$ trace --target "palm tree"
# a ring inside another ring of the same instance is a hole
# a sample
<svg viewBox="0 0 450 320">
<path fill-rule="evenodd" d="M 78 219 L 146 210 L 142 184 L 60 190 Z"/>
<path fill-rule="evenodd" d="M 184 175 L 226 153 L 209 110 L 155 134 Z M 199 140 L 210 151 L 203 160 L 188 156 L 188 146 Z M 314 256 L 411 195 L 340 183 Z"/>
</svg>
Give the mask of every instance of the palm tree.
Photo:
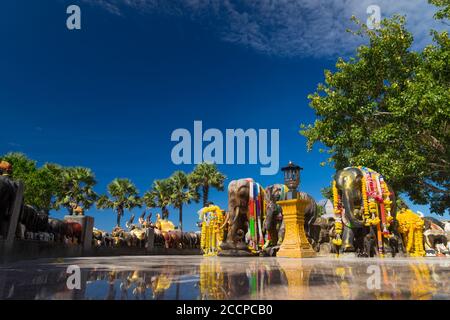
<svg viewBox="0 0 450 320">
<path fill-rule="evenodd" d="M 161 208 L 162 218 L 167 219 L 169 214 L 167 207 L 170 203 L 171 197 L 171 183 L 169 179 L 161 179 L 159 180 L 155 180 L 150 190 L 145 193 L 144 198 L 145 203 L 149 207 L 157 207 Z"/>
<path fill-rule="evenodd" d="M 96 183 L 95 176 L 93 172 L 90 169 L 81 167 L 70 167 L 68 168 L 59 168 L 60 172 L 59 190 L 57 192 L 54 206 L 57 210 L 62 206 L 68 209 L 69 213 L 73 214 L 72 202 L 86 210 L 87 210 L 94 204 L 98 197 L 97 193 L 93 189 Z"/>
<path fill-rule="evenodd" d="M 124 214 L 125 209 L 130 210 L 136 207 L 141 207 L 141 200 L 138 194 L 139 193 L 135 185 L 128 179 L 115 178 L 107 187 L 109 195 L 101 195 L 97 202 L 97 207 L 100 209 L 106 209 L 106 208 L 115 210 L 117 213 L 117 226 L 120 227 L 120 222 L 121 218 Z"/>
<path fill-rule="evenodd" d="M 170 200 L 172 205 L 179 210 L 179 227 L 182 231 L 182 221 L 183 205 L 188 204 L 192 201 L 198 202 L 199 198 L 199 194 L 195 189 L 191 187 L 188 175 L 182 171 L 177 171 L 169 178 L 171 182 L 171 196 Z"/>
<path fill-rule="evenodd" d="M 202 188 L 203 206 L 207 206 L 210 187 L 213 187 L 222 192 L 224 188 L 224 181 L 227 177 L 220 172 L 219 172 L 215 164 L 207 163 L 199 163 L 190 175 L 190 180 L 192 185 L 197 191 L 200 186 Z"/>
<path fill-rule="evenodd" d="M 155 194 L 151 192 L 153 190 L 146 191 L 142 199 L 145 206 L 150 209 L 151 208 L 157 208 L 158 206 L 156 202 L 155 195 Z"/>
</svg>

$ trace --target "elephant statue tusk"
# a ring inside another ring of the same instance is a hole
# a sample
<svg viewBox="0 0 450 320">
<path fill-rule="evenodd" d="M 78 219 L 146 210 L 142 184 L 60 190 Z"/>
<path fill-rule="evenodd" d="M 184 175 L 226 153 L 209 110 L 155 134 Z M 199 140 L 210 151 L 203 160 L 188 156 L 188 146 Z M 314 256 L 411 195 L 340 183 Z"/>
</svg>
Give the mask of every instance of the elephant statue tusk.
<svg viewBox="0 0 450 320">
<path fill-rule="evenodd" d="M 224 222 L 223 223 L 220 227 L 220 229 L 223 229 L 229 222 L 229 212 L 227 212 L 225 216 Z"/>
<path fill-rule="evenodd" d="M 235 224 L 239 215 L 239 211 L 240 207 L 238 205 L 234 210 L 236 211 L 235 215 L 233 219 L 232 224 Z"/>
</svg>

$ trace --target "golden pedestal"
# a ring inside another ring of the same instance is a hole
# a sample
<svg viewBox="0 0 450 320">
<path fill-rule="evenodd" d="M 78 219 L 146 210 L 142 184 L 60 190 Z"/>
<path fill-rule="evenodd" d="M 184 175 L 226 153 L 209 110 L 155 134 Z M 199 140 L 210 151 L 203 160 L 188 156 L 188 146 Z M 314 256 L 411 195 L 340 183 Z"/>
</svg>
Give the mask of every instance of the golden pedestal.
<svg viewBox="0 0 450 320">
<path fill-rule="evenodd" d="M 277 202 L 282 208 L 283 218 L 285 225 L 285 236 L 279 251 L 277 253 L 277 257 L 304 258 L 315 257 L 316 253 L 312 248 L 306 236 L 304 228 L 304 212 L 308 202 L 307 200 L 297 198 L 297 199 L 279 201 Z"/>
</svg>

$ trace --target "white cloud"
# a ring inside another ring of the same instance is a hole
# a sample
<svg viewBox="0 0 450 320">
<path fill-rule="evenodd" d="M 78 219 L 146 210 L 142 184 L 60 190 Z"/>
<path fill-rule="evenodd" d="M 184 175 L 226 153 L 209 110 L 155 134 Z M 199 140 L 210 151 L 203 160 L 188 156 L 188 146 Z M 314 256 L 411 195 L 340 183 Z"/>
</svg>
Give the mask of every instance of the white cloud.
<svg viewBox="0 0 450 320">
<path fill-rule="evenodd" d="M 415 38 L 414 48 L 420 48 L 431 42 L 428 31 L 432 28 L 442 29 L 447 26 L 433 19 L 435 8 L 425 0 L 399 0 L 395 1 L 381 0 L 251 0 L 244 1 L 220 0 L 180 0 L 176 1 L 158 0 L 85 0 L 86 2 L 98 4 L 114 14 L 121 14 L 123 8 L 131 8 L 143 13 L 155 13 L 182 16 L 186 17 L 213 30 L 222 40 L 246 46 L 270 55 L 293 56 L 332 57 L 354 52 L 357 45 L 361 43 L 361 39 L 345 32 L 347 28 L 356 28 L 349 18 L 354 15 L 364 22 L 367 17 L 366 10 L 369 5 L 376 4 L 381 8 L 382 17 L 391 16 L 396 13 L 407 15 L 408 28 L 413 34 Z"/>
</svg>

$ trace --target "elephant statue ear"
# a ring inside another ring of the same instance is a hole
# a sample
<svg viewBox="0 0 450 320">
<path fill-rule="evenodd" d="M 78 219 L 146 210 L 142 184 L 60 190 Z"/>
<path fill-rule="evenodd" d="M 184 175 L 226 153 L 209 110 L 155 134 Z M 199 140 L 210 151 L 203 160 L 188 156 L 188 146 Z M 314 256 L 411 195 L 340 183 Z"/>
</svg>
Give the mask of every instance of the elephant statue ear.
<svg viewBox="0 0 450 320">
<path fill-rule="evenodd" d="M 266 200 L 270 201 L 272 196 L 272 190 L 273 186 L 268 186 L 265 190 L 265 196 Z"/>
</svg>

